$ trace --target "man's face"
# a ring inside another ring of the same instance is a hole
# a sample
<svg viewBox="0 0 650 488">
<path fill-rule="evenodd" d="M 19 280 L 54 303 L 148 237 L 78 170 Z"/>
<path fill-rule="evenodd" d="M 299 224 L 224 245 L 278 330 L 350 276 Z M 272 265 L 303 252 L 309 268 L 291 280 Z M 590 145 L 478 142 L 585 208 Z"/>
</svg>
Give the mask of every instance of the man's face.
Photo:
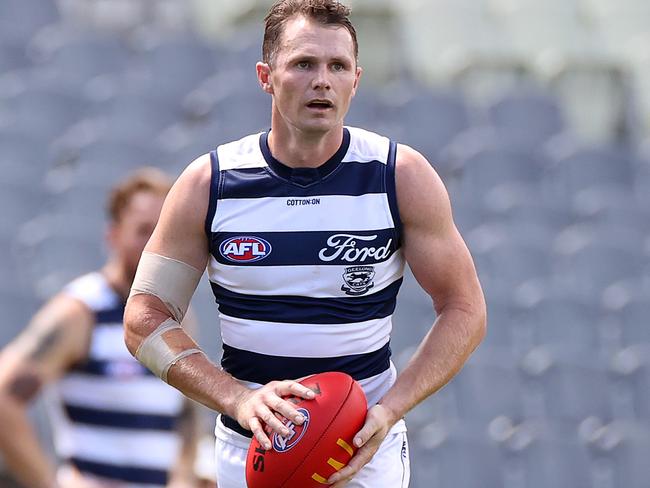
<svg viewBox="0 0 650 488">
<path fill-rule="evenodd" d="M 323 133 L 342 125 L 351 100 L 356 90 L 361 71 L 356 64 L 352 36 L 346 28 L 341 26 L 324 25 L 303 16 L 297 16 L 287 21 L 280 39 L 279 47 L 270 66 L 262 63 L 258 64 L 258 73 L 264 86 L 264 72 L 268 74 L 268 91 L 273 94 L 275 107 L 286 124 L 307 133 Z"/>
<path fill-rule="evenodd" d="M 118 221 L 111 224 L 109 231 L 109 244 L 117 259 L 121 261 L 131 282 L 134 277 L 140 257 L 157 223 L 165 197 L 154 193 L 142 191 L 133 195 L 128 204 L 123 210 Z"/>
</svg>

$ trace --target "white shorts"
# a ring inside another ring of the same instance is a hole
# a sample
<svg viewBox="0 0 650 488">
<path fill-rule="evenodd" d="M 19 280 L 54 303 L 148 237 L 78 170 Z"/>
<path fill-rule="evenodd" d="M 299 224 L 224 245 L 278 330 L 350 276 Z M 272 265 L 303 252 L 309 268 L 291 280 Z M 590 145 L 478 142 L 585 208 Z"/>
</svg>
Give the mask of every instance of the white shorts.
<svg viewBox="0 0 650 488">
<path fill-rule="evenodd" d="M 409 484 L 410 472 L 409 452 L 405 422 L 401 419 L 389 432 L 371 461 L 347 484 L 345 488 L 407 488 Z M 216 423 L 215 433 L 216 437 L 216 474 L 219 488 L 246 488 L 245 473 L 245 465 L 250 439 L 224 426 L 219 417 Z"/>
</svg>

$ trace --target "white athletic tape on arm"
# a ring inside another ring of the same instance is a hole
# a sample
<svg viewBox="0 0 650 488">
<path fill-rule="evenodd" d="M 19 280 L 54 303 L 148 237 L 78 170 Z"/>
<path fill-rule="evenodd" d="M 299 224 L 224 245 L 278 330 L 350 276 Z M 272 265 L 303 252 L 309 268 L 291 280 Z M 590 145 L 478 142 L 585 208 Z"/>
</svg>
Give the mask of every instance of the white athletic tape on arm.
<svg viewBox="0 0 650 488">
<path fill-rule="evenodd" d="M 147 294 L 155 296 L 160 299 L 177 322 L 181 323 L 189 306 L 190 301 L 203 273 L 195 268 L 180 261 L 149 252 L 143 252 L 138 267 L 130 293 L 130 297 L 139 294 Z"/>
<path fill-rule="evenodd" d="M 176 353 L 170 348 L 162 336 L 166 332 L 177 329 L 183 329 L 176 320 L 169 318 L 163 322 L 148 336 L 142 341 L 136 352 L 135 357 L 156 375 L 166 382 L 169 369 L 180 360 L 190 355 L 204 352 L 199 349 L 193 348 Z"/>
</svg>

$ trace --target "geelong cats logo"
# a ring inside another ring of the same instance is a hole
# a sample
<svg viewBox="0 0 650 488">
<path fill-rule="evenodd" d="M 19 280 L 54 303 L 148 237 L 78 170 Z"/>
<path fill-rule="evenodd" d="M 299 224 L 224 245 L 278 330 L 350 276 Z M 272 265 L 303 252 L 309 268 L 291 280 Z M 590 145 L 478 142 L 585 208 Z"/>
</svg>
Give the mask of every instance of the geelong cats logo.
<svg viewBox="0 0 650 488">
<path fill-rule="evenodd" d="M 375 275 L 375 271 L 373 266 L 353 266 L 345 268 L 343 276 L 345 283 L 340 289 L 348 295 L 356 296 L 364 294 L 374 286 L 374 282 L 372 281 Z"/>
</svg>

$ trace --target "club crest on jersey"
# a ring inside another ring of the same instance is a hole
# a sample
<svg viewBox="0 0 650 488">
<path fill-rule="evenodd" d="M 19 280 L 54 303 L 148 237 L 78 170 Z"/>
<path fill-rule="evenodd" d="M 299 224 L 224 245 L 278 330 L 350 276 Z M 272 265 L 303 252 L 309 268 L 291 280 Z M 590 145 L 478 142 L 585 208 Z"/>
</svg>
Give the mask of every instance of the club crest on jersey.
<svg viewBox="0 0 650 488">
<path fill-rule="evenodd" d="M 288 436 L 282 436 L 277 433 L 274 433 L 273 438 L 273 449 L 278 452 L 286 452 L 296 445 L 304 435 L 308 428 L 310 420 L 310 416 L 309 411 L 304 408 L 298 408 L 297 411 L 302 414 L 305 420 L 302 425 L 297 425 L 286 418 L 283 423 L 289 431 Z"/>
<path fill-rule="evenodd" d="M 262 238 L 251 236 L 238 236 L 225 240 L 219 247 L 220 254 L 229 261 L 242 263 L 259 261 L 269 256 L 272 249 L 270 243 Z"/>
<path fill-rule="evenodd" d="M 346 267 L 343 277 L 345 284 L 341 286 L 341 291 L 344 291 L 348 295 L 356 296 L 364 294 L 374 286 L 374 282 L 372 281 L 375 275 L 375 271 L 373 266 L 354 266 L 350 267 Z"/>
</svg>

